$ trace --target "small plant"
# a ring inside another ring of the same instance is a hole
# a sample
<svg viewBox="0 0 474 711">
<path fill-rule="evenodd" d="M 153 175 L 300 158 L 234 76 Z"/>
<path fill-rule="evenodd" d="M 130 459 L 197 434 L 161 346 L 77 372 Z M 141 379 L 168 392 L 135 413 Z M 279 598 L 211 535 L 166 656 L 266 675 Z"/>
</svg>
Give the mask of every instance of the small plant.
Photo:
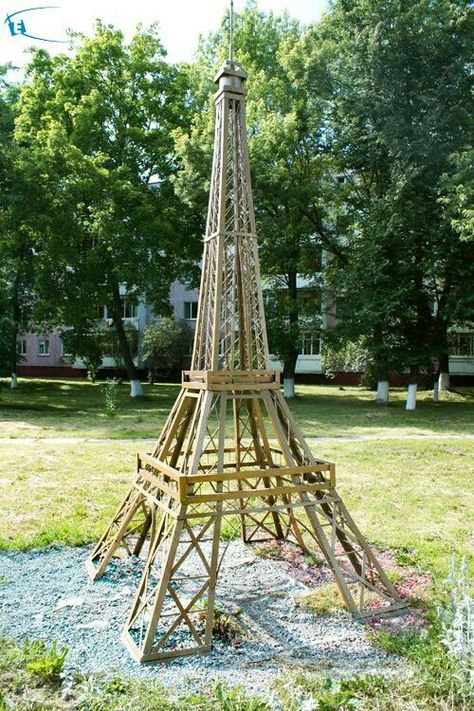
<svg viewBox="0 0 474 711">
<path fill-rule="evenodd" d="M 222 711 L 269 711 L 269 707 L 266 701 L 246 694 L 241 688 L 237 687 L 228 689 L 221 684 L 221 682 L 217 682 L 214 688 L 214 697 L 219 704 L 218 708 Z"/>
<path fill-rule="evenodd" d="M 107 417 L 112 418 L 116 417 L 117 411 L 117 405 L 120 380 L 114 378 L 110 379 L 108 378 L 104 384 L 103 389 L 105 400 L 105 409 Z"/>
<path fill-rule="evenodd" d="M 234 516 L 225 517 L 222 522 L 220 533 L 221 540 L 228 541 L 235 540 L 239 539 L 241 535 L 240 522 L 237 516 L 233 515 Z"/>
<path fill-rule="evenodd" d="M 328 614 L 336 610 L 345 608 L 344 601 L 338 587 L 335 583 L 329 583 L 319 587 L 315 590 L 308 594 L 298 597 L 297 601 L 302 607 L 306 607 L 318 614 Z"/>
<path fill-rule="evenodd" d="M 69 650 L 65 647 L 59 650 L 54 642 L 49 650 L 43 642 L 32 642 L 26 644 L 24 648 L 24 653 L 27 659 L 31 657 L 30 661 L 26 662 L 25 667 L 26 671 L 32 676 L 42 683 L 47 682 L 57 682 L 63 669 L 65 659 Z"/>
<path fill-rule="evenodd" d="M 254 554 L 257 556 L 266 558 L 267 557 L 273 559 L 279 559 L 283 558 L 282 553 L 280 546 L 276 543 L 270 542 L 272 543 L 266 543 L 261 546 L 257 545 L 253 547 Z"/>
<path fill-rule="evenodd" d="M 457 566 L 456 559 L 452 559 L 450 572 L 446 581 L 450 589 L 450 600 L 448 606 L 440 609 L 438 613 L 441 623 L 443 633 L 442 642 L 446 647 L 451 658 L 455 660 L 459 670 L 459 679 L 467 681 L 470 693 L 474 698 L 474 599 L 471 594 L 471 587 L 468 576 L 467 561 L 465 556 Z"/>
<path fill-rule="evenodd" d="M 379 698 L 385 693 L 389 692 L 392 681 L 381 675 L 371 674 L 365 675 L 357 675 L 351 678 L 342 679 L 340 683 L 340 688 L 342 692 L 351 693 L 356 696 L 367 698 Z"/>
<path fill-rule="evenodd" d="M 321 557 L 310 551 L 307 551 L 303 553 L 303 558 L 304 562 L 308 565 L 323 565 L 325 560 Z"/>
<path fill-rule="evenodd" d="M 239 609 L 236 613 L 231 613 L 221 609 L 216 606 L 214 612 L 213 624 L 212 628 L 213 634 L 225 641 L 229 641 L 234 640 L 244 635 L 244 630 L 237 619 L 237 615 L 241 613 Z"/>
<path fill-rule="evenodd" d="M 394 550 L 395 561 L 398 565 L 407 566 L 416 566 L 417 562 L 417 552 L 415 549 L 407 547 L 400 547 Z"/>
<path fill-rule="evenodd" d="M 348 711 L 358 708 L 359 702 L 353 689 L 344 689 L 342 682 L 329 678 L 323 679 L 299 674 L 296 679 L 292 679 L 273 691 L 269 699 L 269 706 L 272 711 Z"/>
<path fill-rule="evenodd" d="M 328 583 L 320 586 L 309 594 L 303 595 L 297 598 L 297 603 L 303 607 L 311 609 L 314 613 L 322 615 L 331 613 L 341 609 L 345 609 L 346 607 L 343 597 L 336 583 Z M 377 602 L 378 598 L 377 594 L 370 590 L 365 590 L 365 602 L 368 607 L 375 606 Z"/>
</svg>

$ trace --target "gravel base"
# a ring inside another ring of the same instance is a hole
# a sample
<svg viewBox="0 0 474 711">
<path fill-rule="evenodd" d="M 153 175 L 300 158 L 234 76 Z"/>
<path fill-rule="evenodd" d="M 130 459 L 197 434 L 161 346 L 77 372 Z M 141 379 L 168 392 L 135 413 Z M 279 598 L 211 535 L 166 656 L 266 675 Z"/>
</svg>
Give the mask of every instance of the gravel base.
<svg viewBox="0 0 474 711">
<path fill-rule="evenodd" d="M 300 669 L 336 676 L 370 673 L 392 674 L 401 668 L 399 662 L 368 642 L 365 628 L 344 611 L 333 615 L 317 616 L 296 604 L 295 597 L 315 590 L 294 577 L 283 562 L 256 556 L 250 547 L 239 541 L 231 541 L 219 575 L 217 597 L 218 605 L 230 611 L 239 609 L 238 621 L 247 632 L 239 647 L 216 639 L 211 653 L 153 664 L 141 665 L 130 658 L 119 637 L 141 573 L 142 561 L 133 558 L 112 563 L 103 577 L 94 583 L 88 578 L 84 565 L 90 548 L 57 548 L 25 553 L 0 553 L 0 632 L 19 640 L 30 638 L 66 645 L 70 649 L 64 671 L 73 672 L 153 678 L 179 694 L 196 690 L 216 678 L 229 685 L 242 685 L 251 693 L 265 693 L 272 681 L 285 672 Z"/>
</svg>

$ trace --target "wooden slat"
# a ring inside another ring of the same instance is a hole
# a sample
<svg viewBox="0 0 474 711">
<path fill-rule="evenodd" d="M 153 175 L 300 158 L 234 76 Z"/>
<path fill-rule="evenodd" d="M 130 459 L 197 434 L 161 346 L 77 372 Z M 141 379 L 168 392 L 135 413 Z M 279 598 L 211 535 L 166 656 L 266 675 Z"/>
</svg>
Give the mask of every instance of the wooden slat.
<svg viewBox="0 0 474 711">
<path fill-rule="evenodd" d="M 141 453 L 138 455 L 142 462 L 149 465 L 153 467 L 162 473 L 165 474 L 176 481 L 179 481 L 180 476 L 182 476 L 178 471 L 161 460 L 156 458 L 149 454 L 145 453 Z"/>
<path fill-rule="evenodd" d="M 221 481 L 243 479 L 259 478 L 263 476 L 267 477 L 282 476 L 289 476 L 297 474 L 316 473 L 320 473 L 326 471 L 330 471 L 328 466 L 324 465 L 302 465 L 304 466 L 283 467 L 279 467 L 263 469 L 228 472 L 221 472 L 209 474 L 202 474 L 190 475 L 186 477 L 189 482 L 197 483 L 202 482 Z"/>
<path fill-rule="evenodd" d="M 182 500 L 183 503 L 190 504 L 238 499 L 257 498 L 268 498 L 269 494 L 282 494 L 301 493 L 309 491 L 313 491 L 326 490 L 330 488 L 330 484 L 319 483 L 317 484 L 312 484 L 277 486 L 270 489 L 266 488 L 258 489 L 245 489 L 220 493 L 204 494 L 200 494 L 189 496 Z"/>
</svg>

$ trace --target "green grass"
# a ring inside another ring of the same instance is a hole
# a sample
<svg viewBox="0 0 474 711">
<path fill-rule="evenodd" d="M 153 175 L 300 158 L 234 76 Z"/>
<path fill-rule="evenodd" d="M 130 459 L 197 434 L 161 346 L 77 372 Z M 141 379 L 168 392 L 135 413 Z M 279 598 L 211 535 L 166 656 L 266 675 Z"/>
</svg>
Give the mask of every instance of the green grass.
<svg viewBox="0 0 474 711">
<path fill-rule="evenodd" d="M 314 453 L 337 463 L 338 488 L 359 526 L 369 539 L 381 546 L 395 548 L 423 568 L 428 568 L 437 576 L 446 575 L 452 553 L 473 553 L 474 503 L 471 483 L 474 475 L 474 439 L 436 439 L 427 440 L 347 441 L 313 444 Z M 59 542 L 79 544 L 95 540 L 102 531 L 127 489 L 133 475 L 136 450 L 140 448 L 135 442 L 55 442 L 45 439 L 20 446 L 13 440 L 0 441 L 2 468 L 0 475 L 0 510 L 7 512 L 0 520 L 0 548 L 31 548 Z M 238 530 L 238 521 L 224 525 L 223 538 L 232 538 Z"/>
<path fill-rule="evenodd" d="M 20 386 L 17 391 L 8 390 L 6 380 L 0 390 L 0 437 L 26 437 L 41 438 L 62 436 L 104 438 L 148 438 L 156 436 L 178 393 L 180 386 L 172 384 L 144 385 L 145 396 L 141 400 L 128 397 L 129 386 L 125 383 L 120 386 L 116 418 L 107 418 L 102 383 L 92 384 L 82 380 L 62 380 L 20 379 Z M 389 407 L 375 405 L 373 392 L 355 387 L 348 387 L 342 390 L 335 386 L 297 386 L 297 397 L 291 402 L 291 408 L 307 437 L 370 435 L 422 435 L 472 433 L 474 429 L 474 390 L 465 388 L 457 394 L 443 394 L 440 403 L 433 403 L 429 392 L 421 390 L 416 412 L 406 412 L 404 408 L 405 393 L 402 389 L 392 391 Z"/>
<path fill-rule="evenodd" d="M 123 383 L 119 389 L 116 418 L 107 417 L 103 382 L 93 384 L 83 380 L 63 380 L 21 379 L 19 390 L 0 389 L 0 419 L 2 423 L 0 437 L 10 438 L 27 437 L 39 438 L 58 437 L 125 438 L 147 438 L 156 436 L 178 393 L 180 387 L 174 384 L 144 385 L 145 396 L 139 399 L 129 398 L 129 385 Z"/>
<path fill-rule="evenodd" d="M 390 407 L 375 406 L 372 392 L 351 388 L 341 390 L 334 386 L 300 386 L 291 407 L 317 456 L 337 462 L 338 487 L 361 528 L 372 542 L 410 552 L 411 560 L 439 575 L 445 575 L 453 552 L 472 552 L 473 510 L 474 439 L 461 435 L 474 430 L 474 392 L 466 389 L 461 396 L 448 394 L 447 401 L 434 404 L 424 392 L 416 412 L 404 411 L 401 390 L 395 393 Z M 81 381 L 31 380 L 23 380 L 17 392 L 3 388 L 0 394 L 1 433 L 0 508 L 8 514 L 0 518 L 0 548 L 30 548 L 61 542 L 77 544 L 95 540 L 119 503 L 133 475 L 136 451 L 152 445 L 121 440 L 156 437 L 178 391 L 178 385 L 145 385 L 145 399 L 129 399 L 125 383 L 120 389 L 118 416 L 112 420 L 106 416 L 101 385 Z M 231 538 L 238 534 L 238 520 L 224 523 L 223 538 Z M 75 438 L 101 438 L 105 441 L 75 442 Z M 358 440 L 334 439 L 341 435 L 370 438 Z M 15 438 L 27 436 L 36 440 L 19 443 Z M 325 435 L 329 440 L 314 440 L 314 435 Z M 71 438 L 59 443 L 57 437 Z"/>
<path fill-rule="evenodd" d="M 433 404 L 428 393 L 422 392 L 416 412 L 404 411 L 404 391 L 393 391 L 389 407 L 375 406 L 371 391 L 355 388 L 300 386 L 291 407 L 316 456 L 336 462 L 338 489 L 366 537 L 381 547 L 394 549 L 397 562 L 430 571 L 438 582 L 446 575 L 452 554 L 473 555 L 474 503 L 472 484 L 474 469 L 474 427 L 474 391 L 466 389 L 456 394 L 446 394 L 443 401 Z M 136 451 L 150 448 L 152 444 L 132 441 L 156 437 L 179 391 L 178 385 L 145 386 L 145 398 L 130 400 L 126 384 L 120 387 L 117 417 L 107 418 L 101 385 L 78 381 L 22 380 L 18 391 L 0 389 L 0 511 L 0 549 L 21 549 L 58 543 L 79 544 L 97 539 L 133 478 Z M 392 711 L 467 711 L 470 707 L 441 642 L 439 629 L 434 625 L 425 637 L 418 633 L 373 638 L 386 650 L 404 657 L 411 664 L 412 675 L 393 680 L 368 675 L 339 682 L 296 672 L 289 681 L 281 680 L 275 691 L 286 711 L 295 711 L 301 707 L 301 698 L 312 697 L 317 708 Z M 65 703 L 56 687 L 60 652 L 50 647 L 22 647 L 0 639 L 0 711 L 7 707 L 2 695 L 19 702 L 15 708 L 112 710 L 117 709 L 179 709 L 242 711 L 266 711 L 271 708 L 265 699 L 250 698 L 238 689 L 228 690 L 219 685 L 180 700 L 178 707 L 157 684 L 134 680 L 76 679 L 72 701 Z M 314 603 L 318 612 L 327 612 L 333 605 L 333 589 Z M 238 535 L 238 518 L 223 524 L 223 538 L 229 540 Z M 35 692 L 26 706 L 21 699 L 22 689 L 34 686 Z M 429 608 L 439 602 L 432 597 Z"/>
<path fill-rule="evenodd" d="M 339 679 L 326 678 L 297 669 L 275 681 L 270 695 L 258 697 L 247 694 L 240 687 L 230 688 L 218 682 L 211 683 L 200 692 L 187 692 L 174 699 L 158 681 L 116 677 L 106 678 L 95 676 L 81 677 L 78 673 L 66 680 L 67 696 L 65 700 L 57 670 L 62 668 L 65 652 L 38 642 L 30 642 L 20 645 L 7 638 L 0 638 L 0 711 L 14 708 L 20 711 L 125 711 L 175 711 L 267 711 L 300 711 L 304 708 L 328 711 L 442 711 L 470 711 L 472 707 L 466 683 L 458 678 L 456 667 L 441 644 L 439 627 L 435 623 L 425 635 L 418 632 L 404 632 L 391 636 L 379 634 L 375 642 L 388 652 L 402 655 L 413 664 L 413 673 L 400 676 L 389 677 L 373 674 L 360 675 Z"/>
</svg>

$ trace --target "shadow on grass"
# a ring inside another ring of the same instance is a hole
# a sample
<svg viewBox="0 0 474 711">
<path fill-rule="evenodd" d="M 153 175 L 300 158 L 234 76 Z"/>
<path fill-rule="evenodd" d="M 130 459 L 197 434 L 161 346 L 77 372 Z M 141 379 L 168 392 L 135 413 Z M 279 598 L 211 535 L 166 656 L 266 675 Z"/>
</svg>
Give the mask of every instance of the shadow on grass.
<svg viewBox="0 0 474 711">
<path fill-rule="evenodd" d="M 21 379 L 18 390 L 10 390 L 6 381 L 0 384 L 0 419 L 9 425 L 8 435 L 16 437 L 15 426 L 19 426 L 22 435 L 27 433 L 30 425 L 36 435 L 66 432 L 77 436 L 120 437 L 156 437 L 179 391 L 179 385 L 166 383 L 152 385 L 144 384 L 144 398 L 129 398 L 129 383 L 123 383 L 119 389 L 116 418 L 107 419 L 102 382 L 93 383 L 83 380 L 57 380 Z M 379 406 L 374 401 L 374 393 L 354 387 L 341 389 L 333 385 L 315 386 L 306 385 L 297 387 L 297 397 L 289 402 L 290 408 L 306 436 L 341 436 L 388 429 L 406 433 L 415 433 L 424 431 L 470 433 L 474 430 L 474 390 L 466 388 L 454 394 L 449 394 L 440 402 L 434 404 L 428 391 L 420 391 L 416 410 L 410 413 L 405 410 L 405 391 L 393 389 L 389 406 Z"/>
</svg>

